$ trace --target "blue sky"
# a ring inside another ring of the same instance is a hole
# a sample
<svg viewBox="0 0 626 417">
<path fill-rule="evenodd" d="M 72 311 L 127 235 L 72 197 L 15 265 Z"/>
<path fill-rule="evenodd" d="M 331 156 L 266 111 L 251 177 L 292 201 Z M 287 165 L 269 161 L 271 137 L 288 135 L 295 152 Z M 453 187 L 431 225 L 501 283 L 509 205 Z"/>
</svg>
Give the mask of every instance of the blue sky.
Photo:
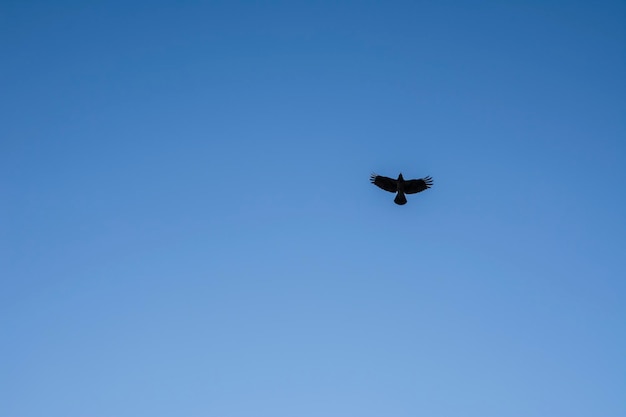
<svg viewBox="0 0 626 417">
<path fill-rule="evenodd" d="M 0 416 L 210 416 L 221 417 L 446 416 L 626 416 L 626 191 L 626 4 L 621 1 L 434 2 L 368 1 L 51 2 L 5 1 L 0 7 L 0 113 Z M 396 207 L 392 196 L 367 182 L 371 171 L 387 176 L 434 177 L 435 187 Z"/>
</svg>

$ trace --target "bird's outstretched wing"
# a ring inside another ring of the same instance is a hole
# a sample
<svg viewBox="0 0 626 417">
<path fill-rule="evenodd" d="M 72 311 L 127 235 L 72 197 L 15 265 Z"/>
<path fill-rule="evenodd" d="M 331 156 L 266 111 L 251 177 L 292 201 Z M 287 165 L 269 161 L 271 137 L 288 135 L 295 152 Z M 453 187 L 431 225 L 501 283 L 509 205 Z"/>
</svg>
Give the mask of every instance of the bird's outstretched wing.
<svg viewBox="0 0 626 417">
<path fill-rule="evenodd" d="M 374 174 L 371 174 L 370 181 L 377 186 L 382 189 L 389 192 L 397 192 L 397 181 L 394 179 Z"/>
<path fill-rule="evenodd" d="M 412 194 L 420 192 L 425 190 L 429 188 L 433 185 L 433 181 L 431 177 L 427 175 L 427 177 L 420 179 L 409 180 L 404 183 L 404 192 L 407 194 Z"/>
</svg>

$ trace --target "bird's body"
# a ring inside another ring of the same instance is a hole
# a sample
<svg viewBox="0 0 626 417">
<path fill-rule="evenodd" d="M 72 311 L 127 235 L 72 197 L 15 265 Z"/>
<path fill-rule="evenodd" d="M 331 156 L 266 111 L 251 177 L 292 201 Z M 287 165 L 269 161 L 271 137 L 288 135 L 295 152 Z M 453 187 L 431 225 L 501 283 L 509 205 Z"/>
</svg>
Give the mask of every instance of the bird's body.
<svg viewBox="0 0 626 417">
<path fill-rule="evenodd" d="M 425 190 L 431 187 L 433 183 L 432 178 L 429 176 L 421 179 L 405 180 L 400 172 L 398 179 L 394 179 L 374 174 L 371 175 L 370 181 L 377 186 L 385 191 L 397 193 L 394 202 L 399 205 L 403 205 L 407 203 L 407 200 L 405 194 L 414 194 Z"/>
</svg>

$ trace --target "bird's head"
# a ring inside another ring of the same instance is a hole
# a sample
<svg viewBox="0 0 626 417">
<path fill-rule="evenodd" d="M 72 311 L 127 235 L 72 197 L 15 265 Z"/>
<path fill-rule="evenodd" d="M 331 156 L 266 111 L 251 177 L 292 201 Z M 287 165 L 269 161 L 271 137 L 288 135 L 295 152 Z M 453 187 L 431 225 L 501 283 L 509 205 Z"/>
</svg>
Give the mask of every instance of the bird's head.
<svg viewBox="0 0 626 417">
<path fill-rule="evenodd" d="M 398 181 L 402 181 L 404 180 L 401 172 L 398 177 Z"/>
</svg>

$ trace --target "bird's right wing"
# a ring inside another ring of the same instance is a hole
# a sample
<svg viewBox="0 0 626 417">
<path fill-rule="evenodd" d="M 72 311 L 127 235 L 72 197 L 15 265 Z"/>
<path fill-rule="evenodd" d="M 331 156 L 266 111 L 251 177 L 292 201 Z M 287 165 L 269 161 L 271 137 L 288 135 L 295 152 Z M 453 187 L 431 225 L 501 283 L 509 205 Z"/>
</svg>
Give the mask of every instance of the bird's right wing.
<svg viewBox="0 0 626 417">
<path fill-rule="evenodd" d="M 391 178 L 386 177 L 374 174 L 371 174 L 370 181 L 377 186 L 382 189 L 389 192 L 397 192 L 397 181 Z"/>
</svg>

